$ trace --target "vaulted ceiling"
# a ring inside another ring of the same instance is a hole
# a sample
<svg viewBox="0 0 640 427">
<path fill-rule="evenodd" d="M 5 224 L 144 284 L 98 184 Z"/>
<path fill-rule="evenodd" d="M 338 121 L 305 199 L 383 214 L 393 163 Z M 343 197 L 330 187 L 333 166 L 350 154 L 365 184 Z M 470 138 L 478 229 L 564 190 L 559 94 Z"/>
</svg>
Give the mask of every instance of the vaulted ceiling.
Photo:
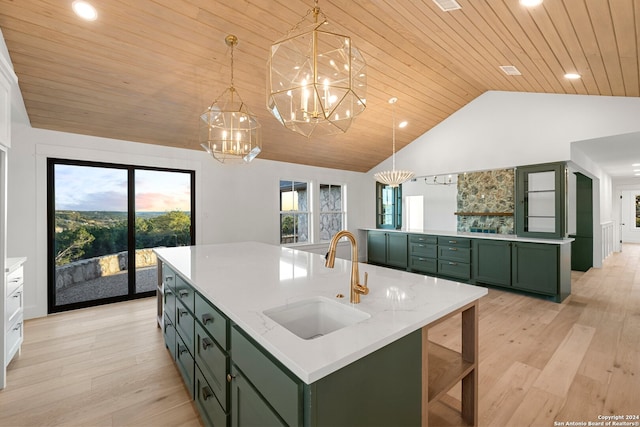
<svg viewBox="0 0 640 427">
<path fill-rule="evenodd" d="M 547 0 L 535 8 L 525 8 L 516 0 L 457 0 L 462 9 L 444 13 L 432 0 L 319 0 L 318 5 L 331 23 L 350 35 L 367 60 L 368 86 L 366 111 L 360 115 L 345 135 L 307 139 L 282 127 L 266 109 L 266 60 L 271 44 L 289 31 L 313 6 L 313 0 L 123 0 L 93 1 L 99 16 L 95 22 L 81 21 L 71 10 L 72 0 L 0 0 L 0 26 L 10 53 L 32 127 L 199 150 L 198 116 L 230 83 L 230 52 L 224 41 L 226 35 L 235 34 L 240 41 L 234 52 L 234 84 L 263 126 L 263 151 L 259 158 L 356 171 L 367 171 L 391 155 L 391 122 L 388 98 L 397 96 L 396 117 L 410 124 L 395 134 L 398 150 L 486 91 L 491 90 L 590 95 L 640 96 L 639 68 L 640 0 Z M 498 67 L 514 65 L 522 75 L 508 76 Z M 581 80 L 567 80 L 562 76 L 569 71 L 581 74 Z"/>
</svg>

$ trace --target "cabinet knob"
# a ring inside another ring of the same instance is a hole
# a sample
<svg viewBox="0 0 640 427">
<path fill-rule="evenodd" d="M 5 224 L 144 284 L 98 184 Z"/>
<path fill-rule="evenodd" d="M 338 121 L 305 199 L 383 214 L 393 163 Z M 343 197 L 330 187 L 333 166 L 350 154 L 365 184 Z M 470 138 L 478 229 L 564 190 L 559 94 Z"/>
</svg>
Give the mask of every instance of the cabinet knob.
<svg viewBox="0 0 640 427">
<path fill-rule="evenodd" d="M 207 386 L 206 386 L 202 388 L 202 392 L 203 400 L 207 400 L 213 396 L 213 393 L 211 389 Z"/>
<path fill-rule="evenodd" d="M 231 383 L 236 376 L 231 374 L 227 374 L 226 378 L 228 383 Z"/>
<path fill-rule="evenodd" d="M 211 314 L 207 313 L 205 315 L 204 313 L 201 317 L 204 326 L 211 322 L 212 323 L 214 322 L 214 318 Z"/>
<path fill-rule="evenodd" d="M 202 346 L 203 350 L 205 350 L 209 347 L 213 345 L 213 342 L 207 337 L 206 337 L 202 339 Z"/>
</svg>

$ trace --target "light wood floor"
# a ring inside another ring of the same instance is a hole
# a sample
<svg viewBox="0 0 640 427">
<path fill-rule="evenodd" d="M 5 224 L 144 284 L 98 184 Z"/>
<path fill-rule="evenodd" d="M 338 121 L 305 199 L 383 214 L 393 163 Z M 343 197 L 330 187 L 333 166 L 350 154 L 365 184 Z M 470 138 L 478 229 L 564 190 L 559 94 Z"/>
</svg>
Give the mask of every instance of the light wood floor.
<svg viewBox="0 0 640 427">
<path fill-rule="evenodd" d="M 602 415 L 640 415 L 640 245 L 625 245 L 623 251 L 609 257 L 602 268 L 572 275 L 572 296 L 561 304 L 492 289 L 480 302 L 480 342 L 479 411 L 481 426 L 553 426 L 555 422 L 597 422 Z M 85 426 L 137 425 L 150 426 L 201 425 L 196 411 L 163 344 L 161 331 L 155 327 L 155 299 L 147 299 L 66 313 L 26 322 L 22 354 L 8 366 L 8 388 L 0 392 L 0 426 L 80 425 Z M 460 425 L 460 419 L 451 408 L 459 407 L 455 389 L 442 406 L 431 414 L 430 420 L 437 425 Z M 458 319 L 430 330 L 432 340 L 454 348 L 460 345 Z"/>
</svg>

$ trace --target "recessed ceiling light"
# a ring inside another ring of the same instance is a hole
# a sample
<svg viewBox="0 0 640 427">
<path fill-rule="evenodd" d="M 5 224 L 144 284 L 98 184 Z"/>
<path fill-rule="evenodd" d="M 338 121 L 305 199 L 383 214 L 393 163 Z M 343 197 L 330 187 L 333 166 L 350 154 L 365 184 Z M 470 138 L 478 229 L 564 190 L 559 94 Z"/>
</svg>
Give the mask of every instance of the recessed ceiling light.
<svg viewBox="0 0 640 427">
<path fill-rule="evenodd" d="M 97 19 L 97 11 L 94 6 L 87 2 L 82 0 L 77 0 L 73 2 L 72 7 L 73 11 L 81 18 L 88 21 L 93 21 Z"/>
<path fill-rule="evenodd" d="M 400 122 L 398 126 L 399 128 L 403 128 L 407 126 L 408 124 L 408 122 L 407 121 L 403 121 L 401 122 Z"/>
<path fill-rule="evenodd" d="M 520 4 L 523 6 L 528 7 L 534 7 L 539 5 L 544 1 L 542 0 L 520 0 Z"/>
<path fill-rule="evenodd" d="M 582 78 L 581 77 L 581 75 L 576 73 L 567 73 L 563 76 L 567 79 L 573 80 Z"/>
</svg>

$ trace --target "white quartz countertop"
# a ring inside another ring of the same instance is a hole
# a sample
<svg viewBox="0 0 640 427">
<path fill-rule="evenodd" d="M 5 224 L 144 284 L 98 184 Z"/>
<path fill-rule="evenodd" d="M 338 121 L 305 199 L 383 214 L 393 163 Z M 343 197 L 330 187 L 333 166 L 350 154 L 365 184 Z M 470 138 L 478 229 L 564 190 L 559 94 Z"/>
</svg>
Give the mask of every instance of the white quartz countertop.
<svg viewBox="0 0 640 427">
<path fill-rule="evenodd" d="M 486 295 L 488 289 L 443 279 L 359 263 L 361 277 L 368 273 L 369 294 L 361 297 L 361 304 L 349 304 L 350 261 L 337 259 L 333 269 L 325 268 L 323 256 L 289 248 L 253 242 L 155 249 L 157 256 L 169 265 L 206 298 L 303 381 L 309 384 Z M 370 314 L 370 318 L 315 339 L 307 340 L 300 338 L 265 315 L 262 311 L 319 296 L 326 297 Z M 335 298 L 340 292 L 345 298 Z"/>
<path fill-rule="evenodd" d="M 364 228 L 361 230 L 370 231 L 376 231 L 393 232 L 413 234 L 418 234 L 453 237 L 461 237 L 479 239 L 502 240 L 506 241 L 551 244 L 558 245 L 572 243 L 575 239 L 571 238 L 555 239 L 550 239 L 523 237 L 518 237 L 517 235 L 509 234 L 482 233 L 476 232 L 464 232 L 450 231 L 434 230 L 412 229 L 402 229 L 398 230 L 392 229 Z"/>
</svg>

